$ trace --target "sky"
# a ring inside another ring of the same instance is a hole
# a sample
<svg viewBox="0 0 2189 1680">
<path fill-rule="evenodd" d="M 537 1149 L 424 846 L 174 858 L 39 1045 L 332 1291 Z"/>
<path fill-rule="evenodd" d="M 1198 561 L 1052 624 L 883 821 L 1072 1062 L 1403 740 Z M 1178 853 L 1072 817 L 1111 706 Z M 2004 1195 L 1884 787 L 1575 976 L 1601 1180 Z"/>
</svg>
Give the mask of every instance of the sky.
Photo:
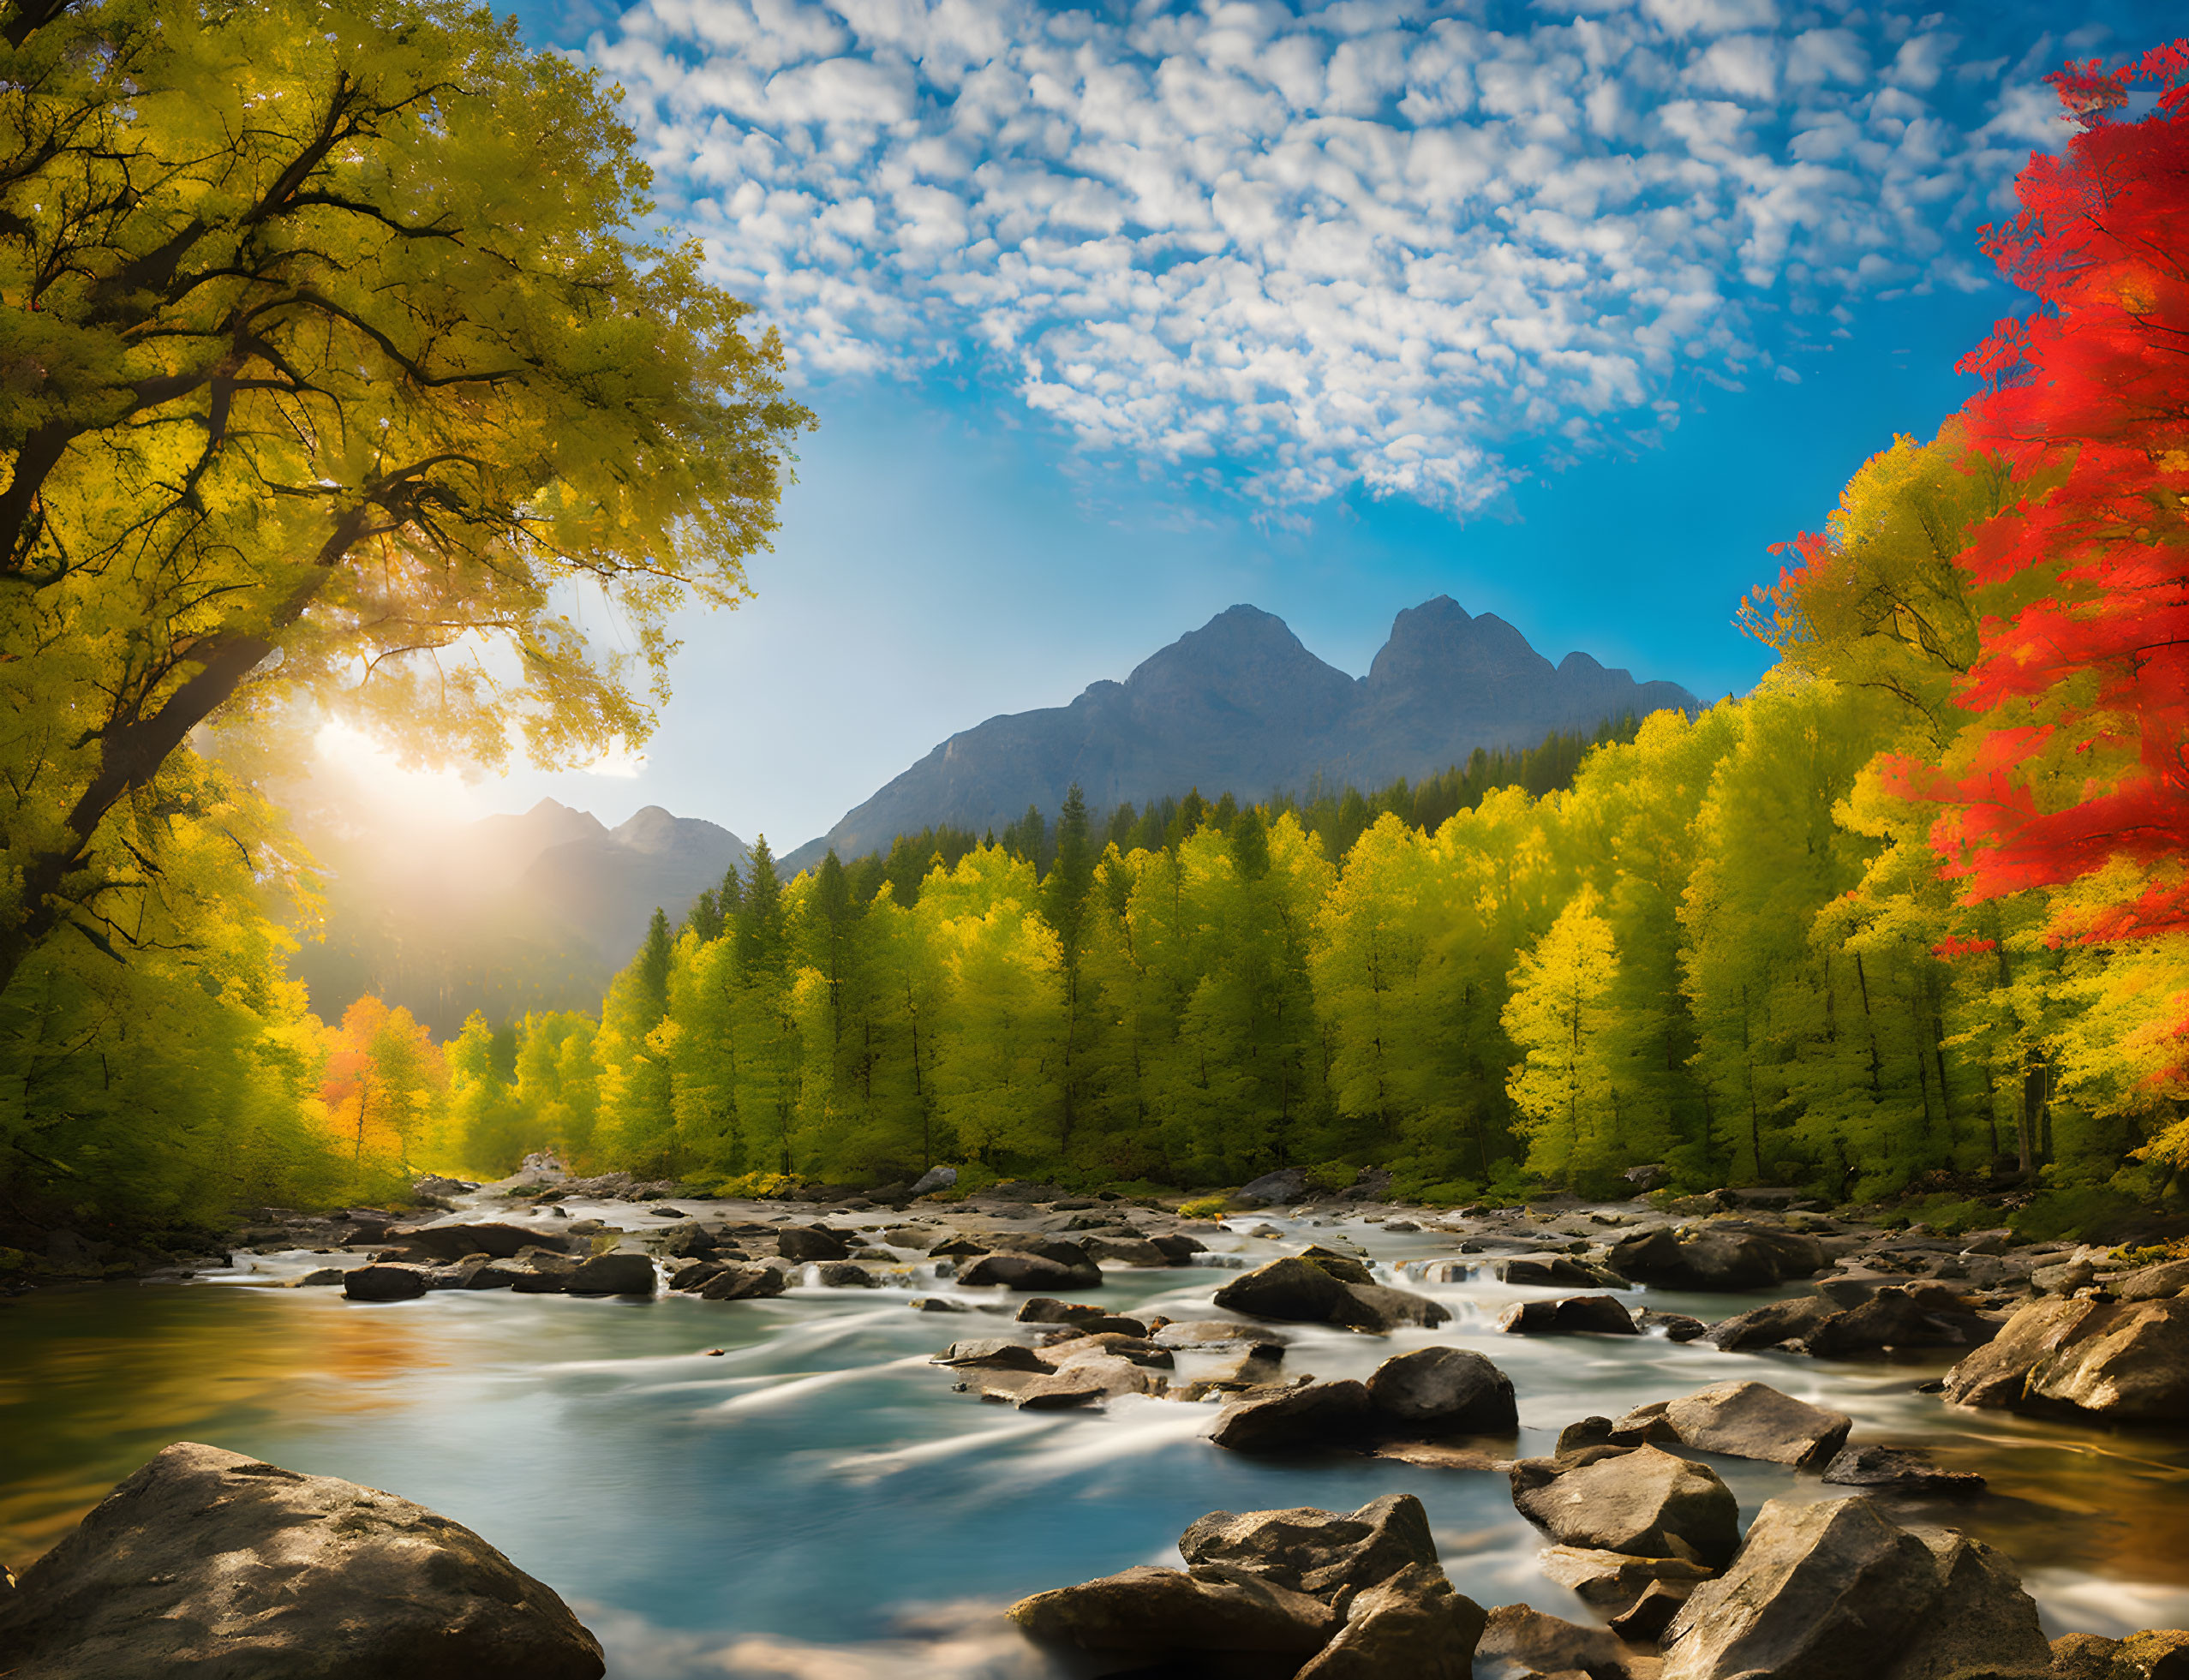
<svg viewBox="0 0 2189 1680">
<path fill-rule="evenodd" d="M 1751 687 L 1769 656 L 1733 624 L 1743 595 L 1776 575 L 1771 546 L 1822 524 L 1848 476 L 1898 433 L 1929 436 L 1972 388 L 1953 364 L 2022 299 L 1995 274 L 1978 230 L 2011 211 L 2015 172 L 2066 135 L 2042 76 L 2067 58 L 2137 53 L 2168 35 L 2172 8 L 2139 0 L 1902 9 L 1737 0 L 1046 5 L 1008 0 L 523 0 L 521 27 L 622 87 L 665 225 L 704 239 L 711 273 L 783 337 L 793 392 L 814 411 L 773 548 L 748 563 L 755 598 L 735 612 L 684 617 L 672 700 L 649 743 L 590 769 L 464 780 L 400 775 L 348 736 L 326 749 L 394 799 L 457 815 L 522 810 L 548 796 L 617 822 L 649 803 L 794 847 L 952 734 L 996 714 L 1065 703 L 1238 601 L 1277 613 L 1320 658 L 1361 674 L 1401 610 L 1440 594 L 1510 621 L 1554 661 L 1573 649 L 1712 698 Z"/>
</svg>

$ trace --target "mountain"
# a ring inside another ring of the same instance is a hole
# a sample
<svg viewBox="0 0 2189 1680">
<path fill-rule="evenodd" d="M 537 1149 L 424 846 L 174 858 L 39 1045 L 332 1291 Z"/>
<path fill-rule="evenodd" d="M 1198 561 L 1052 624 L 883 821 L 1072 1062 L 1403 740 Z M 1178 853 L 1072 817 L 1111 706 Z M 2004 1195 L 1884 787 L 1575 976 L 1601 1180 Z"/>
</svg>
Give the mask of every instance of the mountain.
<svg viewBox="0 0 2189 1680">
<path fill-rule="evenodd" d="M 475 1007 L 499 1022 L 535 1009 L 597 1009 L 608 980 L 637 949 L 656 905 L 678 920 L 701 890 L 718 885 L 729 866 L 747 867 L 745 843 L 722 827 L 649 805 L 612 830 L 590 814 L 544 798 L 523 816 L 498 816 L 422 833 L 398 828 L 351 804 L 295 812 L 329 875 L 323 920 L 300 931 L 304 941 L 290 967 L 308 986 L 313 1010 L 331 1020 L 367 992 L 408 1007 L 440 1037 L 452 1035 Z"/>
<path fill-rule="evenodd" d="M 1672 682 L 1642 682 L 1576 651 L 1554 667 L 1512 626 L 1492 614 L 1471 615 L 1447 596 L 1400 613 L 1366 678 L 1353 679 L 1310 654 L 1281 619 L 1248 605 L 1235 606 L 1145 661 L 1123 682 L 1096 681 L 1068 706 L 998 716 L 954 736 L 783 862 L 786 875 L 816 863 L 832 847 L 845 859 L 888 848 L 895 835 L 946 822 L 978 832 L 1014 821 L 1031 804 L 1053 816 L 1074 781 L 1095 810 L 1199 789 L 1251 798 L 1321 780 L 1368 788 L 1435 774 L 1465 760 L 1474 750 L 1532 746 L 1554 730 L 1588 730 L 1625 713 L 1699 708 L 1695 696 Z"/>
</svg>

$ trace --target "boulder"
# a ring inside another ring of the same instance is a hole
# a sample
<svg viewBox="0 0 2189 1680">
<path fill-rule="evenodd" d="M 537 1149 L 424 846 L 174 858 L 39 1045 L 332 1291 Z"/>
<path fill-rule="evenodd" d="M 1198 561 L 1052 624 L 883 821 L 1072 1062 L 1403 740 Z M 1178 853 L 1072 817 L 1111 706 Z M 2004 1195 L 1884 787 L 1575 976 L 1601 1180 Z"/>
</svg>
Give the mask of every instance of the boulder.
<svg viewBox="0 0 2189 1680">
<path fill-rule="evenodd" d="M 2180 1424 L 2189 1416 L 2189 1299 L 2176 1297 L 2128 1302 L 2104 1302 L 2086 1298 L 2037 1300 L 2017 1312 L 1994 1341 L 1965 1358 L 1948 1373 L 1943 1395 L 1949 1403 L 2042 1413 L 2084 1414 L 2123 1422 Z"/>
<path fill-rule="evenodd" d="M 1365 1286 L 1373 1284 L 1374 1279 L 1370 1269 L 1359 1259 L 1344 1254 L 1319 1245 L 1312 1245 L 1300 1253 L 1298 1257 L 1344 1282 Z"/>
<path fill-rule="evenodd" d="M 1918 1450 L 1875 1445 L 1841 1450 L 1827 1463 L 1821 1476 L 1826 1483 L 1882 1491 L 1926 1495 L 1971 1495 L 1984 1491 L 1985 1479 L 1977 1473 L 1941 1470 Z"/>
<path fill-rule="evenodd" d="M 850 1257 L 850 1246 L 843 1235 L 822 1227 L 786 1227 L 777 1235 L 777 1252 L 782 1259 L 798 1262 L 841 1261 Z"/>
<path fill-rule="evenodd" d="M 429 1275 L 420 1267 L 400 1264 L 373 1264 L 350 1270 L 342 1277 L 345 1294 L 349 1299 L 368 1301 L 391 1301 L 411 1299 L 424 1294 L 429 1287 Z"/>
<path fill-rule="evenodd" d="M 928 1313 L 964 1313 L 969 1310 L 964 1303 L 948 1297 L 923 1296 L 912 1299 L 906 1304 L 911 1310 Z"/>
<path fill-rule="evenodd" d="M 1224 1309 L 1283 1321 L 1319 1323 L 1382 1332 L 1407 1324 L 1432 1328 L 1450 1319 L 1450 1310 L 1428 1298 L 1380 1286 L 1345 1282 L 1307 1257 L 1289 1257 L 1268 1263 L 1228 1282 L 1215 1293 L 1215 1304 Z"/>
<path fill-rule="evenodd" d="M 1627 1663 L 1632 1653 L 1618 1638 L 1602 1628 L 1580 1626 L 1520 1604 L 1491 1609 L 1475 1649 L 1475 1673 L 1501 1677 L 1588 1676 L 1589 1680 L 1618 1680 L 1632 1672 Z"/>
<path fill-rule="evenodd" d="M 2120 1300 L 2128 1301 L 2163 1299 L 2189 1291 L 2189 1259 L 2157 1264 L 2132 1271 L 2114 1281 L 2112 1291 Z"/>
<path fill-rule="evenodd" d="M 1046 1373 L 1057 1368 L 1026 1344 L 1006 1339 L 985 1338 L 954 1342 L 945 1353 L 934 1358 L 934 1364 L 1018 1370 Z"/>
<path fill-rule="evenodd" d="M 1159 1393 L 1164 1380 L 1131 1360 L 1112 1354 L 1096 1354 L 1072 1359 L 1051 1374 L 1039 1376 L 1017 1391 L 1016 1402 L 1022 1409 L 1062 1409 L 1129 1395 Z"/>
<path fill-rule="evenodd" d="M 1163 1267 L 1171 1264 L 1169 1258 L 1151 1241 L 1144 1238 L 1091 1234 L 1085 1240 L 1085 1251 L 1089 1257 L 1098 1263 L 1106 1261 L 1139 1267 Z"/>
<path fill-rule="evenodd" d="M 852 1260 L 819 1263 L 816 1268 L 816 1281 L 822 1287 L 871 1288 L 879 1287 L 878 1280 L 864 1266 Z"/>
<path fill-rule="evenodd" d="M 1592 1607 L 1608 1617 L 1619 1615 L 1636 1605 L 1652 1586 L 1662 1583 L 1676 1587 L 1682 1595 L 1715 1572 L 1706 1564 L 1682 1558 L 1636 1557 L 1615 1551 L 1557 1545 L 1544 1551 L 1538 1560 L 1546 1577 L 1573 1592 Z"/>
<path fill-rule="evenodd" d="M 715 1253 L 721 1245 L 717 1235 L 697 1223 L 689 1221 L 666 1228 L 654 1239 L 655 1252 L 667 1259 L 703 1259 Z"/>
<path fill-rule="evenodd" d="M 1457 1593 L 1438 1568 L 1414 1563 L 1354 1598 L 1346 1608 L 1344 1627 L 1297 1675 L 1295 1680 L 1385 1680 L 1402 1674 L 1410 1680 L 1468 1680 L 1473 1672 L 1473 1656 L 1487 1618 L 1481 1607 Z"/>
<path fill-rule="evenodd" d="M 1703 1338 L 1711 1328 L 1703 1321 L 1686 1315 L 1666 1312 L 1654 1308 L 1642 1308 L 1633 1315 L 1638 1330 L 1644 1334 L 1661 1333 L 1668 1341 L 1684 1342 Z"/>
<path fill-rule="evenodd" d="M 1367 1390 L 1361 1382 L 1347 1380 L 1307 1384 L 1274 1394 L 1247 1398 L 1223 1408 L 1210 1437 L 1218 1447 L 1247 1453 L 1275 1453 L 1354 1445 L 1367 1429 L 1371 1413 Z"/>
<path fill-rule="evenodd" d="M 726 1269 L 706 1282 L 697 1292 L 702 1300 L 728 1301 L 769 1298 L 782 1295 L 786 1286 L 784 1273 L 773 1267 L 758 1265 Z"/>
<path fill-rule="evenodd" d="M 1633 1336 L 1640 1333 L 1629 1308 L 1609 1294 L 1572 1296 L 1555 1300 L 1538 1300 L 1516 1303 L 1505 1310 L 1498 1321 L 1498 1329 L 1510 1334 L 1612 1334 Z"/>
<path fill-rule="evenodd" d="M 1841 1309 L 1821 1294 L 1809 1294 L 1770 1303 L 1720 1321 L 1708 1328 L 1702 1337 L 1726 1353 L 1780 1346 L 1790 1342 L 1802 1342 Z"/>
<path fill-rule="evenodd" d="M 1824 1266 L 1827 1256 L 1815 1237 L 1747 1222 L 1718 1221 L 1685 1235 L 1663 1228 L 1623 1240 L 1610 1249 L 1607 1263 L 1622 1276 L 1658 1287 L 1698 1291 L 1737 1291 L 1767 1288 L 1788 1280 L 1811 1276 Z"/>
<path fill-rule="evenodd" d="M 576 1295 L 651 1295 L 655 1293 L 656 1272 L 652 1258 L 642 1253 L 611 1253 L 595 1256 L 582 1264 L 564 1280 L 565 1292 Z"/>
<path fill-rule="evenodd" d="M 1103 1286 L 1100 1269 L 1082 1255 L 1077 1264 L 1068 1264 L 1039 1253 L 1015 1252 L 990 1252 L 972 1261 L 959 1276 L 957 1282 L 963 1287 L 1000 1287 L 1020 1292 L 1074 1290 Z"/>
<path fill-rule="evenodd" d="M 551 1589 L 523 1572 L 471 1531 L 408 1501 L 344 1480 L 302 1474 L 213 1447 L 186 1443 L 170 1446 L 116 1488 L 75 1530 L 25 1571 L 16 1590 L 0 1596 L 0 1652 L 11 1680 L 596 1680 L 605 1672 L 601 1648 Z"/>
<path fill-rule="evenodd" d="M 1648 1445 L 1635 1448 L 1597 1447 L 1552 1459 L 1521 1460 L 1510 1474 L 1514 1501 L 1519 1510 L 1563 1544 L 1650 1557 L 1684 1557 L 1720 1568 L 1733 1556 L 1738 1544 L 1738 1505 L 1730 1488 L 1708 1468 Z"/>
<path fill-rule="evenodd" d="M 1517 1427 L 1516 1405 L 1512 1381 L 1490 1360 L 1478 1353 L 1445 1346 L 1432 1346 L 1385 1360 L 1369 1378 L 1367 1386 L 1376 1426 L 1392 1433 L 1422 1438 L 1446 1435 L 1510 1432 Z"/>
<path fill-rule="evenodd" d="M 1285 1344 L 1283 1334 L 1263 1326 L 1220 1320 L 1198 1320 L 1170 1323 L 1153 1330 L 1150 1338 L 1160 1345 L 1175 1348 L 1223 1349 L 1269 1347 L 1280 1348 Z"/>
<path fill-rule="evenodd" d="M 1297 1202 L 1306 1197 L 1310 1185 L 1304 1169 L 1285 1169 L 1260 1175 L 1241 1187 L 1229 1199 L 1232 1204 L 1241 1208 L 1253 1209 Z"/>
<path fill-rule="evenodd" d="M 1092 1357 L 1121 1357 L 1146 1366 L 1168 1369 L 1175 1365 L 1173 1351 L 1142 1336 L 1104 1327 L 1109 1323 L 1132 1324 L 1129 1320 L 1103 1321 L 1086 1328 L 1083 1332 L 1046 1343 L 1043 1348 L 1044 1357 L 1060 1366 L 1075 1360 Z"/>
<path fill-rule="evenodd" d="M 528 1246 L 559 1250 L 565 1247 L 564 1239 L 553 1233 L 503 1223 L 488 1223 L 411 1228 L 392 1234 L 407 1246 L 443 1260 L 456 1261 L 471 1254 L 482 1253 L 494 1259 L 511 1259 Z"/>
<path fill-rule="evenodd" d="M 2144 1630 L 2118 1640 L 2085 1634 L 2071 1634 L 2052 1642 L 2051 1680 L 2189 1680 L 2189 1633 L 2179 1630 Z"/>
<path fill-rule="evenodd" d="M 1590 1288 L 1600 1286 L 1604 1281 L 1598 1269 L 1563 1255 L 1537 1254 L 1517 1256 L 1490 1262 L 1487 1268 L 1497 1278 L 1508 1284 L 1541 1287 Z"/>
<path fill-rule="evenodd" d="M 1051 1298 L 1038 1296 L 1021 1303 L 1015 1316 L 1018 1322 L 1056 1324 L 1086 1324 L 1105 1316 L 1104 1309 L 1100 1306 L 1066 1302 Z"/>
<path fill-rule="evenodd" d="M 1259 1575 L 1289 1589 L 1321 1598 L 1373 1587 L 1411 1567 L 1438 1568 L 1437 1553 L 1424 1507 L 1414 1495 L 1398 1494 L 1382 1497 L 1347 1515 L 1305 1507 L 1244 1513 L 1211 1512 L 1190 1525 L 1180 1539 L 1179 1550 L 1189 1565 L 1221 1564 Z"/>
<path fill-rule="evenodd" d="M 1821 1358 L 1869 1358 L 1899 1348 L 1979 1346 L 1994 1339 L 2001 1326 L 1995 1320 L 1983 1318 L 1938 1285 L 1929 1285 L 1923 1294 L 1945 1298 L 1927 1300 L 1905 1287 L 1889 1286 L 1878 1288 L 1867 1301 L 1828 1318 L 1808 1334 L 1808 1351 Z"/>
<path fill-rule="evenodd" d="M 1767 1674 L 1780 1680 L 1833 1680 L 1857 1674 L 1879 1680 L 1941 1680 L 1941 1677 L 1983 1676 L 1989 1680 L 2045 1680 L 2052 1660 L 2036 1611 L 2011 1563 L 1994 1550 L 1948 1529 L 1903 1528 L 1868 1499 L 1857 1497 L 1809 1504 L 1777 1499 L 1764 1504 L 1726 1575 L 1697 1587 L 1666 1630 L 1663 1680 L 1730 1680 Z"/>
<path fill-rule="evenodd" d="M 1852 1425 L 1847 1414 L 1807 1404 L 1758 1382 L 1737 1381 L 1714 1384 L 1668 1402 L 1661 1415 L 1680 1442 L 1692 1449 L 1727 1456 L 1803 1467 L 1829 1456 L 1843 1444 Z"/>
<path fill-rule="evenodd" d="M 1329 1605 L 1252 1574 L 1214 1565 L 1186 1571 L 1145 1567 L 1030 1597 L 1013 1605 L 1007 1614 L 1036 1641 L 1105 1653 L 1125 1653 L 1151 1659 L 1196 1653 L 1244 1653 L 1303 1659 L 1323 1647 L 1338 1624 Z"/>
<path fill-rule="evenodd" d="M 955 1187 L 959 1175 L 956 1169 L 946 1166 L 931 1167 L 909 1186 L 906 1193 L 908 1198 L 924 1196 Z"/>
<path fill-rule="evenodd" d="M 1148 1239 L 1172 1266 L 1190 1264 L 1192 1256 L 1206 1251 L 1206 1245 L 1197 1238 L 1183 1234 L 1156 1235 Z"/>
</svg>

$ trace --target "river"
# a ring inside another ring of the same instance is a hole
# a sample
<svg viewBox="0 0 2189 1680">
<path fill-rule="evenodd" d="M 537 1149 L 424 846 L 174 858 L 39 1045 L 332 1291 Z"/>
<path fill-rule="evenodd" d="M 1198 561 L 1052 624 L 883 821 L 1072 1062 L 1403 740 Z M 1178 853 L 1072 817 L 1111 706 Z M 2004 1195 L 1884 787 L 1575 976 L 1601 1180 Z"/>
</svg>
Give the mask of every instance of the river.
<svg viewBox="0 0 2189 1680">
<path fill-rule="evenodd" d="M 1537 1571 L 1543 1537 L 1514 1511 L 1504 1476 L 1336 1455 L 1286 1462 L 1223 1453 L 1203 1439 L 1216 1408 L 1133 1397 L 1101 1412 L 1024 1414 L 953 1391 L 954 1374 L 927 1361 L 950 1341 L 1002 1323 L 997 1291 L 962 1291 L 968 1315 L 910 1312 L 912 1296 L 951 1292 L 920 1264 L 881 1290 L 798 1288 L 771 1301 L 607 1300 L 449 1290 L 399 1304 L 350 1303 L 335 1289 L 274 1288 L 324 1259 L 254 1255 L 186 1284 L 111 1284 L 51 1289 L 0 1306 L 0 1556 L 20 1569 L 161 1445 L 190 1438 L 404 1495 L 473 1528 L 568 1599 L 607 1647 L 615 1679 L 1007 1680 L 1054 1673 L 994 1615 L 1014 1597 L 1146 1563 L 1175 1563 L 1177 1533 L 1205 1511 L 1303 1505 L 1345 1510 L 1392 1491 L 1421 1497 L 1455 1586 L 1485 1605 L 1520 1601 L 1585 1623 L 1588 1611 Z M 1384 1356 L 1439 1340 L 1480 1350 L 1512 1376 L 1520 1399 L 1520 1454 L 1545 1453 L 1564 1424 L 1744 1376 L 1853 1415 L 1856 1441 L 1927 1446 L 1946 1468 L 1981 1471 L 1991 1488 L 1977 1500 L 1894 1503 L 1905 1514 L 1967 1528 L 2015 1558 L 2052 1634 L 2189 1626 L 2189 1437 L 2101 1430 L 1950 1408 L 1917 1390 L 1950 1361 L 1865 1366 L 1736 1354 L 1648 1336 L 1513 1337 L 1494 1329 L 1506 1303 L 1552 1292 L 1492 1283 L 1421 1284 L 1403 1267 L 1453 1252 L 1453 1240 L 1363 1223 L 1273 1219 L 1282 1238 L 1218 1237 L 1200 1267 L 1105 1273 L 1111 1310 L 1222 1318 L 1209 1299 L 1234 1268 L 1338 1236 L 1359 1244 L 1387 1280 L 1437 1296 L 1456 1313 L 1443 1329 L 1378 1337 L 1292 1326 L 1286 1373 L 1365 1377 Z M 1835 1497 L 1813 1474 L 1708 1457 L 1741 1498 L 1744 1522 L 1766 1498 Z M 1635 1290 L 1631 1300 L 1714 1319 L 1761 1300 Z M 623 1205 L 570 1204 L 631 1229 L 660 1223 Z"/>
</svg>

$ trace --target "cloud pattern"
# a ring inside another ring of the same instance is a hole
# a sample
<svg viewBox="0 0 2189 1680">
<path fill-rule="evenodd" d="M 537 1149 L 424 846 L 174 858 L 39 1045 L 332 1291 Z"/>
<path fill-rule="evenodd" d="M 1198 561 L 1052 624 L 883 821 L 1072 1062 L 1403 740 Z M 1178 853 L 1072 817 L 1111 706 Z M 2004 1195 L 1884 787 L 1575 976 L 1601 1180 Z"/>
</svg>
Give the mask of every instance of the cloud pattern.
<svg viewBox="0 0 2189 1680">
<path fill-rule="evenodd" d="M 2062 133 L 2041 75 L 2084 41 L 2043 39 L 2013 52 L 1947 18 L 1761 0 L 1566 0 L 1556 8 L 1339 0 L 1300 10 L 1254 0 L 1081 7 L 1019 0 L 643 0 L 584 50 L 629 95 L 667 213 L 707 239 L 716 275 L 778 326 L 803 373 L 918 376 L 941 367 L 1002 385 L 1087 445 L 1234 486 L 1278 511 L 1357 489 L 1467 512 L 1492 503 L 1528 470 L 1672 425 L 1696 383 L 1789 379 L 1866 297 L 1983 283 L 1972 232 L 2008 203 L 2014 171 Z"/>
</svg>

